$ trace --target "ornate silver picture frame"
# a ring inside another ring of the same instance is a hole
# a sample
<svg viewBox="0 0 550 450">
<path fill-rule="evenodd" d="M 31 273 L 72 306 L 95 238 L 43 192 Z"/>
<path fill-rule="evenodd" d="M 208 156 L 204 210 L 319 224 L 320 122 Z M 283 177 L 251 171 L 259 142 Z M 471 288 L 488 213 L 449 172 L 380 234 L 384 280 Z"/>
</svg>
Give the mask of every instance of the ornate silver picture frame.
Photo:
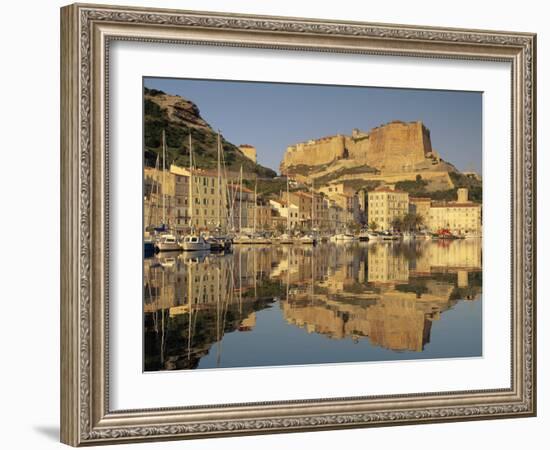
<svg viewBox="0 0 550 450">
<path fill-rule="evenodd" d="M 534 416 L 536 412 L 536 185 L 536 35 L 528 33 L 439 28 L 218 13 L 75 4 L 61 8 L 61 441 L 72 446 L 269 433 L 309 431 L 361 427 Z M 511 329 L 510 386 L 506 388 L 460 391 L 415 393 L 380 396 L 355 396 L 342 398 L 249 402 L 132 410 L 114 410 L 110 405 L 109 367 L 109 218 L 109 68 L 110 46 L 116 41 L 126 41 L 317 52 L 458 60 L 508 62 L 511 67 L 511 153 L 512 158 L 511 191 Z"/>
</svg>

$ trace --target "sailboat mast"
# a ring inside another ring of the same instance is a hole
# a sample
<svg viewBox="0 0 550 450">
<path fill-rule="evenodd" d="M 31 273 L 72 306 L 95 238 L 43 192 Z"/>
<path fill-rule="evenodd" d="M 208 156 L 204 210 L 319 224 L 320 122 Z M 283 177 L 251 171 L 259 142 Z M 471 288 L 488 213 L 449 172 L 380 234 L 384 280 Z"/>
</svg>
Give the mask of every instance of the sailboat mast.
<svg viewBox="0 0 550 450">
<path fill-rule="evenodd" d="M 154 223 L 157 227 L 159 223 L 159 185 L 158 179 L 159 161 L 159 155 L 157 154 L 156 162 L 155 167 L 155 174 L 156 174 L 154 186 L 155 192 L 154 198 L 155 202 Z"/>
<path fill-rule="evenodd" d="M 166 198 L 165 191 L 166 193 L 165 173 L 166 145 L 165 130 L 163 130 L 162 135 L 163 157 L 163 164 L 162 181 L 162 185 L 163 207 L 163 225 L 167 224 L 166 223 Z"/>
<path fill-rule="evenodd" d="M 254 199 L 254 223 L 253 227 L 254 235 L 256 232 L 257 212 L 257 178 L 255 182 Z"/>
<path fill-rule="evenodd" d="M 311 220 L 311 228 L 313 232 L 314 226 L 314 222 L 315 204 L 314 183 L 314 180 L 312 180 L 311 193 L 312 197 L 312 201 Z"/>
<path fill-rule="evenodd" d="M 239 232 L 242 232 L 242 212 L 243 192 L 243 171 L 242 166 L 241 164 L 240 171 L 240 189 L 239 210 Z"/>
<path fill-rule="evenodd" d="M 289 179 L 287 174 L 287 200 L 287 234 L 290 235 L 290 207 L 289 188 Z"/>
<path fill-rule="evenodd" d="M 221 144 L 220 133 L 218 129 L 217 141 L 218 151 L 218 162 L 217 160 L 218 168 L 218 202 L 217 219 L 218 227 L 221 227 L 221 204 L 222 200 L 221 179 Z"/>
<path fill-rule="evenodd" d="M 193 204 L 193 162 L 192 141 L 192 137 L 189 133 L 189 213 L 188 211 L 189 219 L 189 225 L 192 230 L 192 214 L 194 205 Z"/>
</svg>

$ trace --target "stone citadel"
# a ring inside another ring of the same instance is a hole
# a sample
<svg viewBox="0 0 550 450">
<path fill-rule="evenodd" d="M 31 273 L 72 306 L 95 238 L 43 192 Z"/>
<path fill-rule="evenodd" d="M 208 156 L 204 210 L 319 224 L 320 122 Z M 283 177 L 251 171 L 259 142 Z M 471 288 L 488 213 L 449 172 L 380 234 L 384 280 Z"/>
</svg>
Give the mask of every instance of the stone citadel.
<svg viewBox="0 0 550 450">
<path fill-rule="evenodd" d="M 357 129 L 353 130 L 351 135 L 344 135 L 340 134 L 296 144 L 288 147 L 281 163 L 280 168 L 282 174 L 292 173 L 301 166 L 306 166 L 315 171 L 327 166 L 345 166 L 349 167 L 366 166 L 382 174 L 389 174 L 413 172 L 443 172 L 456 171 L 455 167 L 442 160 L 437 151 L 432 148 L 430 132 L 421 121 L 411 122 L 394 121 L 365 132 Z"/>
</svg>

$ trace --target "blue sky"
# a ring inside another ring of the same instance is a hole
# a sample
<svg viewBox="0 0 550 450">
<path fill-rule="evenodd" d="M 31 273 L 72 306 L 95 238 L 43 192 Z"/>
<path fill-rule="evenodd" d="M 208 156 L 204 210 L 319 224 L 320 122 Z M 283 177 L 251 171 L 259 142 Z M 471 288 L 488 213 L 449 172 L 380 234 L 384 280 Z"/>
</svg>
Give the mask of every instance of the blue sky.
<svg viewBox="0 0 550 450">
<path fill-rule="evenodd" d="M 437 150 L 444 159 L 452 163 L 460 170 L 474 170 L 481 174 L 482 160 L 482 94 L 478 92 L 448 91 L 316 85 L 204 80 L 149 78 L 143 79 L 146 87 L 159 89 L 169 94 L 178 95 L 192 101 L 199 107 L 202 117 L 215 129 L 220 129 L 225 138 L 234 144 L 251 144 L 257 148 L 259 163 L 278 171 L 279 165 L 287 146 L 311 139 L 340 133 L 349 135 L 354 127 L 365 131 L 393 120 L 412 121 L 420 120 L 430 129 L 433 148 Z"/>
</svg>

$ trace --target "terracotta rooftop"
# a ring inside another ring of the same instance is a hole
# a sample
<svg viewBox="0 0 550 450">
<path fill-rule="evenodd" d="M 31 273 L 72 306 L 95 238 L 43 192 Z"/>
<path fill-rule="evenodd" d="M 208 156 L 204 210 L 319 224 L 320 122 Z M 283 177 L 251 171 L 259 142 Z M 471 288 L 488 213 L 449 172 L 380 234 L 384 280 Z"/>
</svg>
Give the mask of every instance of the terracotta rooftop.
<svg viewBox="0 0 550 450">
<path fill-rule="evenodd" d="M 239 191 L 241 190 L 241 186 L 239 185 L 233 184 L 229 184 L 228 187 L 233 190 Z M 242 191 L 248 193 L 252 193 L 255 192 L 249 189 L 242 185 Z"/>
<path fill-rule="evenodd" d="M 310 198 L 312 197 L 310 193 L 308 193 L 301 191 L 295 191 L 290 193 L 290 194 L 294 194 L 300 196 L 308 198 Z"/>
<path fill-rule="evenodd" d="M 453 207 L 464 208 L 481 207 L 481 205 L 477 203 L 471 202 L 466 203 L 450 202 L 446 203 L 442 202 L 437 202 L 439 203 L 435 203 L 430 207 L 435 208 L 448 208 Z"/>
<path fill-rule="evenodd" d="M 380 187 L 382 188 L 378 188 L 370 192 L 376 192 L 376 193 L 380 192 L 395 193 L 403 194 L 407 193 L 407 192 L 395 189 L 391 189 L 386 187 Z"/>
<path fill-rule="evenodd" d="M 286 200 L 282 199 L 278 199 L 276 200 L 270 200 L 272 201 L 286 207 L 288 204 Z M 290 206 L 293 207 L 297 208 L 296 204 L 290 203 Z"/>
</svg>

